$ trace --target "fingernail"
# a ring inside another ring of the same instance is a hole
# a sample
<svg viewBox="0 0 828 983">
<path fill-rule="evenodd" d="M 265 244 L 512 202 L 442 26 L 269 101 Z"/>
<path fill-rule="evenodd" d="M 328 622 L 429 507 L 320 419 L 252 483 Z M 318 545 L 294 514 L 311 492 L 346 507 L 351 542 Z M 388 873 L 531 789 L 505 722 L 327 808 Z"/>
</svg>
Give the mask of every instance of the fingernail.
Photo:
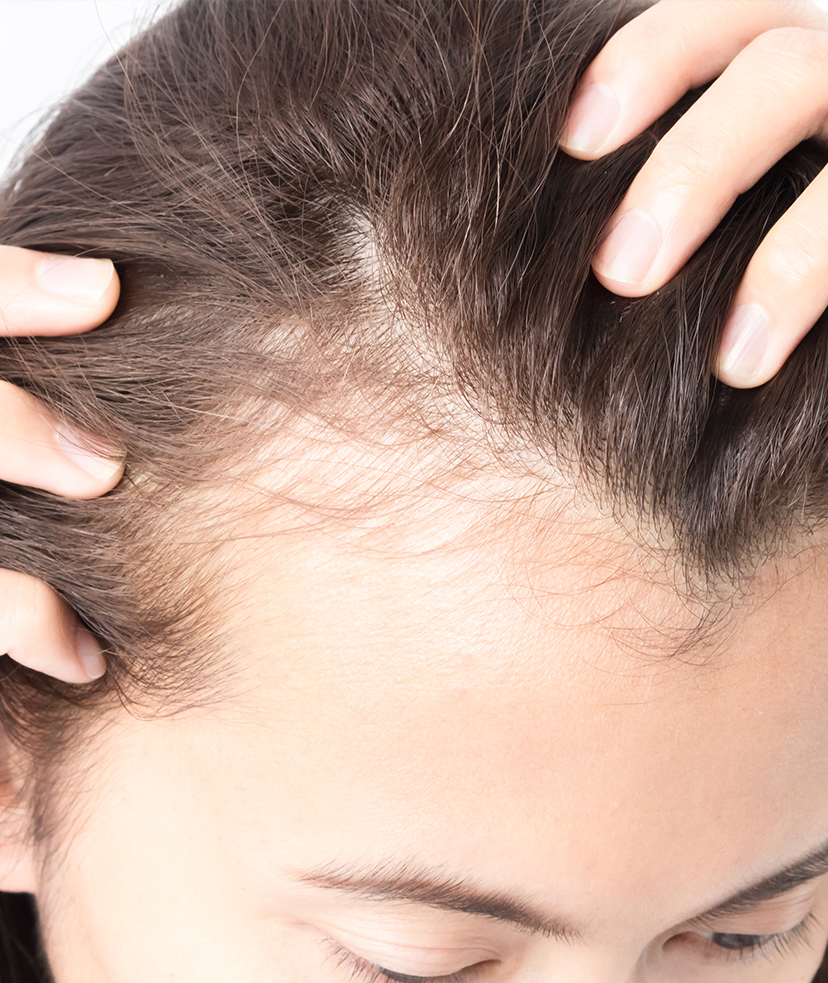
<svg viewBox="0 0 828 983">
<path fill-rule="evenodd" d="M 739 305 L 731 313 L 725 326 L 719 352 L 719 366 L 727 374 L 748 380 L 755 374 L 767 350 L 770 337 L 768 317 L 762 307 L 755 303 Z"/>
<path fill-rule="evenodd" d="M 36 281 L 39 288 L 46 293 L 77 303 L 91 305 L 100 299 L 110 285 L 114 272 L 114 266 L 110 260 L 73 257 L 48 256 L 40 261 L 36 270 Z"/>
<path fill-rule="evenodd" d="M 58 424 L 56 428 L 56 441 L 62 454 L 83 470 L 97 479 L 107 481 L 119 470 L 123 462 L 114 448 L 110 450 L 101 447 L 100 442 L 88 436 L 84 437 L 74 431 L 67 424 Z M 101 449 L 100 455 L 94 452 L 89 447 L 96 443 Z"/>
<path fill-rule="evenodd" d="M 573 102 L 562 141 L 563 147 L 582 152 L 597 152 L 606 143 L 620 116 L 620 104 L 612 89 L 600 83 L 591 83 L 585 87 Z"/>
<path fill-rule="evenodd" d="M 87 629 L 80 627 L 77 634 L 77 650 L 80 661 L 90 680 L 98 679 L 106 673 L 106 664 L 99 646 L 93 635 Z"/>
<path fill-rule="evenodd" d="M 644 281 L 662 244 L 662 236 L 658 227 L 648 215 L 638 210 L 632 210 L 621 217 L 612 229 L 608 237 L 602 244 L 595 259 L 595 267 L 606 278 L 620 283 L 635 284 Z"/>
</svg>

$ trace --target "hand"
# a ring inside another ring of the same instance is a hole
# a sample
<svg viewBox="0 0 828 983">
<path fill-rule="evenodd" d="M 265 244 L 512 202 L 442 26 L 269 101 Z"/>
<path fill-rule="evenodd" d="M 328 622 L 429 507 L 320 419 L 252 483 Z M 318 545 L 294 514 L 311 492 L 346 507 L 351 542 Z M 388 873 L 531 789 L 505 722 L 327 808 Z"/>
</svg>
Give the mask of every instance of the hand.
<svg viewBox="0 0 828 983">
<path fill-rule="evenodd" d="M 659 0 L 615 34 L 587 70 L 574 99 L 561 147 L 580 159 L 597 159 L 639 134 L 689 90 L 717 79 L 660 142 L 631 186 L 609 226 L 609 233 L 592 261 L 595 275 L 611 292 L 630 297 L 649 294 L 674 276 L 720 221 L 739 194 L 751 187 L 786 152 L 808 137 L 828 141 L 828 15 L 809 0 Z M 733 387 L 750 388 L 770 380 L 828 305 L 828 168 L 817 177 L 768 233 L 752 259 L 739 287 L 727 322 L 715 371 L 719 379 Z"/>
<path fill-rule="evenodd" d="M 57 256 L 0 245 L 0 335 L 46 335 L 80 333 L 89 330 L 108 317 L 118 300 L 119 280 L 110 261 Z M 120 454 L 89 435 L 74 431 L 28 394 L 0 380 L 0 480 L 31 486 L 74 498 L 92 498 L 109 490 L 119 481 L 123 468 Z M 0 653 L 6 653 L 19 662 L 68 682 L 86 682 L 103 674 L 106 664 L 92 635 L 81 626 L 71 609 L 46 585 L 27 575 L 0 569 Z"/>
</svg>

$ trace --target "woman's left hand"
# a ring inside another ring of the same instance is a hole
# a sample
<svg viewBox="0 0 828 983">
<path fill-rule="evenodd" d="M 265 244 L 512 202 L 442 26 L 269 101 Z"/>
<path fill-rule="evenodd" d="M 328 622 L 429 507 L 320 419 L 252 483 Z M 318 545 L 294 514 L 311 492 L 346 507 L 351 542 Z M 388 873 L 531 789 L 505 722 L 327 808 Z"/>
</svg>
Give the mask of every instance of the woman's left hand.
<svg viewBox="0 0 828 983">
<path fill-rule="evenodd" d="M 593 261 L 594 274 L 611 292 L 629 297 L 650 294 L 673 276 L 714 229 L 736 199 L 789 150 L 808 137 L 828 141 L 828 14 L 809 0 L 659 0 L 615 34 L 587 70 L 574 99 L 562 147 L 578 159 L 597 159 L 639 134 L 690 89 L 717 79 L 662 140 L 628 190 Z M 828 305 L 828 168 L 819 175 L 771 229 L 752 258 L 734 300 L 719 353 L 716 374 L 724 383 L 745 389 L 770 380 Z"/>
</svg>

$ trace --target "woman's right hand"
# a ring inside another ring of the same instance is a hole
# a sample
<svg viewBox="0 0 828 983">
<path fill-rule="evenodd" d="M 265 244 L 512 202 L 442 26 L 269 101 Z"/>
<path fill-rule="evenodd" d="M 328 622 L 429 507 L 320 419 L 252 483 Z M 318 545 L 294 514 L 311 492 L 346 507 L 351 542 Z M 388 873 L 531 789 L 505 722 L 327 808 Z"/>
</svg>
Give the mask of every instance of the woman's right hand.
<svg viewBox="0 0 828 983">
<path fill-rule="evenodd" d="M 592 264 L 596 276 L 607 289 L 626 297 L 642 297 L 665 285 L 716 227 L 736 199 L 797 144 L 812 137 L 828 146 L 828 12 L 805 0 L 662 0 L 648 7 L 613 35 L 582 77 L 561 146 L 573 156 L 594 161 L 639 134 L 688 90 L 713 83 L 658 143 L 617 210 Z M 828 171 L 825 167 L 770 229 L 750 262 L 732 304 L 715 369 L 718 379 L 731 386 L 747 389 L 769 381 L 828 305 Z"/>
<path fill-rule="evenodd" d="M 13 336 L 73 334 L 88 331 L 109 317 L 117 302 L 120 283 L 111 261 L 52 255 L 9 246 L 0 246 L 0 335 Z M 93 498 L 115 487 L 123 472 L 122 454 L 88 434 L 76 432 L 31 396 L 6 382 L 0 380 L 0 480 L 43 489 L 69 498 Z M 101 676 L 106 668 L 98 645 L 65 602 L 46 585 L 30 576 L 0 569 L 0 652 L 27 666 L 68 682 L 81 683 Z"/>
</svg>

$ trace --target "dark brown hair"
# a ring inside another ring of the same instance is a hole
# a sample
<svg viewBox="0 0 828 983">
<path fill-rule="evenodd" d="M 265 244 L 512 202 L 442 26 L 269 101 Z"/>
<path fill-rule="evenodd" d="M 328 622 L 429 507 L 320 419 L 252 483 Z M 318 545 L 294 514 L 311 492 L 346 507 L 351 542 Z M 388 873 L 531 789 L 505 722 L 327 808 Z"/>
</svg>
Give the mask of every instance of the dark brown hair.
<svg viewBox="0 0 828 983">
<path fill-rule="evenodd" d="M 5 484 L 0 492 L 0 566 L 30 572 L 57 588 L 107 645 L 108 674 L 89 688 L 69 687 L 0 658 L 0 726 L 31 758 L 35 839 L 46 841 L 63 819 L 51 806 L 65 792 L 67 758 L 94 711 L 115 701 L 169 711 L 222 696 L 223 681 L 205 671 L 221 643 L 219 623 L 210 620 L 211 579 L 193 559 L 210 554 L 213 513 L 194 504 L 199 486 L 236 471 L 265 436 L 276 443 L 303 414 L 336 419 L 354 391 L 379 393 L 415 436 L 453 430 L 438 397 L 483 421 L 500 442 L 562 465 L 611 510 L 655 531 L 701 593 L 741 582 L 755 566 L 822 525 L 828 508 L 828 337 L 820 321 L 774 380 L 757 390 L 735 391 L 716 382 L 710 371 L 724 317 L 746 264 L 766 230 L 822 168 L 827 156 L 813 144 L 799 146 L 744 195 L 679 275 L 651 297 L 627 301 L 607 293 L 591 275 L 589 263 L 609 217 L 657 140 L 699 94 L 694 92 L 639 139 L 598 163 L 577 163 L 556 148 L 569 100 L 583 69 L 637 6 L 613 0 L 189 0 L 131 43 L 67 101 L 6 185 L 0 204 L 0 241 L 44 250 L 114 258 L 124 287 L 119 306 L 104 327 L 82 337 L 1 342 L 0 376 L 36 394 L 64 416 L 125 446 L 128 470 L 118 489 L 98 501 L 76 502 Z M 3 983 L 40 983 L 49 971 L 34 967 L 31 901 L 5 897 Z"/>
</svg>

